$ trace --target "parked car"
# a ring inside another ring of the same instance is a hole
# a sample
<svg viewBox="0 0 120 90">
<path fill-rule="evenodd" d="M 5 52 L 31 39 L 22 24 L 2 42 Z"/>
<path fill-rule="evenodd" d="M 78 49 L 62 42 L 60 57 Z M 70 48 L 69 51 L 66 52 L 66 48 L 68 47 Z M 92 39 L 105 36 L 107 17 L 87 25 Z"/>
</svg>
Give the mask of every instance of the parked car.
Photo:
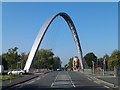
<svg viewBox="0 0 120 90">
<path fill-rule="evenodd" d="M 16 69 L 11 71 L 10 72 L 9 70 L 8 75 L 17 74 L 21 75 L 25 73 L 25 71 L 20 69 Z"/>
</svg>

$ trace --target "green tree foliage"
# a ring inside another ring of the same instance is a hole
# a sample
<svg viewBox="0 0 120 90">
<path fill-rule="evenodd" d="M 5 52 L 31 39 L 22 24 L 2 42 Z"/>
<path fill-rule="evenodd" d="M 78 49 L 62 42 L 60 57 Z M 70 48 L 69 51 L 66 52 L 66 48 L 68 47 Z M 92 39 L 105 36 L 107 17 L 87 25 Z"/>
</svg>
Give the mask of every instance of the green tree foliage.
<svg viewBox="0 0 120 90">
<path fill-rule="evenodd" d="M 88 53 L 84 56 L 84 60 L 85 59 L 87 64 L 88 64 L 89 67 L 92 67 L 92 62 L 93 60 L 96 64 L 97 60 L 97 56 L 94 56 L 96 55 L 92 52 Z"/>
<path fill-rule="evenodd" d="M 73 58 L 74 57 L 70 58 L 68 64 L 68 68 L 71 70 L 73 70 Z"/>
<path fill-rule="evenodd" d="M 66 64 L 64 66 L 66 71 L 67 69 L 68 71 L 68 64 Z"/>
<path fill-rule="evenodd" d="M 103 64 L 104 58 L 100 57 L 99 59 L 98 57 L 98 63 L 97 61 L 98 67 L 101 67 L 103 70 Z"/>
<path fill-rule="evenodd" d="M 5 59 L 7 61 L 8 65 L 8 69 L 16 69 L 17 67 L 17 63 L 20 59 L 20 54 L 19 56 L 17 50 L 19 49 L 17 47 L 13 47 L 15 48 L 8 49 L 8 52 L 2 55 L 3 59 Z"/>
<path fill-rule="evenodd" d="M 4 66 L 4 70 L 7 70 L 8 68 L 8 64 L 5 58 L 4 57 L 3 58 L 1 54 L 0 59 L 0 65 L 3 65 Z"/>
<path fill-rule="evenodd" d="M 54 54 L 51 49 L 47 50 L 43 49 L 39 49 L 41 50 L 37 50 L 39 51 L 37 52 L 33 62 L 32 67 L 33 68 L 39 69 L 44 68 L 56 70 L 57 68 L 61 66 L 61 61 L 59 57 L 54 57 Z"/>
<path fill-rule="evenodd" d="M 108 61 L 110 57 L 108 56 L 110 55 L 106 54 L 102 57 L 107 61 Z"/>
<path fill-rule="evenodd" d="M 109 56 L 110 55 L 106 54 L 102 57 L 98 58 L 97 65 L 103 69 L 103 63 L 105 59 L 105 67 L 106 71 L 108 68 L 108 64 Z"/>
<path fill-rule="evenodd" d="M 21 62 L 21 68 L 23 69 L 26 63 L 28 56 L 29 55 L 24 52 L 22 52 L 20 56 Z"/>
<path fill-rule="evenodd" d="M 53 70 L 58 70 L 56 69 L 61 67 L 61 61 L 59 57 L 58 56 L 53 58 L 53 63 L 50 65 L 53 65 Z"/>
<path fill-rule="evenodd" d="M 109 58 L 110 58 L 108 54 L 106 54 L 102 57 L 105 59 L 105 67 L 106 71 L 108 68 L 108 64 Z"/>
<path fill-rule="evenodd" d="M 109 67 L 113 68 L 115 66 L 120 66 L 120 51 L 118 50 L 114 50 L 111 55 L 109 61 L 108 59 L 108 63 Z"/>
</svg>

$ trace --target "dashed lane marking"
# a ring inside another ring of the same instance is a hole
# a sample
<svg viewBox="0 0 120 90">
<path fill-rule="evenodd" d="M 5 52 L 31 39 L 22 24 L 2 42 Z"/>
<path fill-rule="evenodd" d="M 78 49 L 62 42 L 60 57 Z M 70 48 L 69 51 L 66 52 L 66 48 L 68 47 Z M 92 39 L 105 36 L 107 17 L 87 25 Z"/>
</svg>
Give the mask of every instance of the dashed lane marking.
<svg viewBox="0 0 120 90">
<path fill-rule="evenodd" d="M 100 84 L 99 82 L 95 81 L 94 80 L 95 83 Z"/>
<path fill-rule="evenodd" d="M 92 81 L 92 79 L 88 78 L 88 80 Z"/>
<path fill-rule="evenodd" d="M 26 84 L 30 84 L 36 81 L 32 81 Z"/>
<path fill-rule="evenodd" d="M 40 80 L 41 78 L 40 77 L 35 80 Z"/>
<path fill-rule="evenodd" d="M 56 77 L 54 81 L 51 85 L 52 88 L 54 84 L 58 77 L 60 73 L 61 72 L 59 72 Z"/>
<path fill-rule="evenodd" d="M 67 73 L 69 78 L 74 88 L 75 88 L 75 86 L 69 74 L 68 75 L 68 71 Z"/>
</svg>

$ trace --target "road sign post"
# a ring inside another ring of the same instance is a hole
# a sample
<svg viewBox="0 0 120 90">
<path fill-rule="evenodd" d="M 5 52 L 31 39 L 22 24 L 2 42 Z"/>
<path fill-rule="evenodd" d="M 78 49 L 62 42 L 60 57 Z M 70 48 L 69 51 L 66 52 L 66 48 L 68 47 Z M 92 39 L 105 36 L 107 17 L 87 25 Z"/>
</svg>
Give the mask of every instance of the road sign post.
<svg viewBox="0 0 120 90">
<path fill-rule="evenodd" d="M 22 69 L 21 65 L 21 61 L 18 61 L 17 64 L 17 69 Z"/>
</svg>

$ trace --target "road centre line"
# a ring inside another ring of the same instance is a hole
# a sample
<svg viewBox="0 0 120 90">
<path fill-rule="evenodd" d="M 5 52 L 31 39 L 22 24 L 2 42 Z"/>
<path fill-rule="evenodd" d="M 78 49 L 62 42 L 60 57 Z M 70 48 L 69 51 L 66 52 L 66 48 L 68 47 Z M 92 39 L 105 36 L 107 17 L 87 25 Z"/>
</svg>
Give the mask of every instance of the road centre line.
<svg viewBox="0 0 120 90">
<path fill-rule="evenodd" d="M 68 72 L 67 70 L 67 72 L 68 76 L 74 88 L 75 88 L 75 86 Z"/>
<path fill-rule="evenodd" d="M 59 72 L 54 80 L 54 81 L 51 85 L 52 88 L 54 84 L 57 79 L 59 74 L 61 73 Z"/>
</svg>

